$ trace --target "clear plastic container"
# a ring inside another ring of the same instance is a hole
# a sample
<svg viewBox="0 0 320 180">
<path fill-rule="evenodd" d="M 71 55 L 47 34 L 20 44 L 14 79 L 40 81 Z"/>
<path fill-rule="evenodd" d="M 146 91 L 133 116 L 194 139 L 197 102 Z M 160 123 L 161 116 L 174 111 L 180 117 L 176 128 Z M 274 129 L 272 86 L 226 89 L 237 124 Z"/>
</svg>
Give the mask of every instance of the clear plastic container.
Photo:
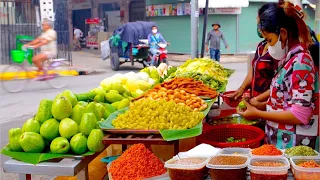
<svg viewBox="0 0 320 180">
<path fill-rule="evenodd" d="M 249 148 L 224 148 L 222 149 L 216 154 L 221 155 L 219 154 L 224 155 L 241 155 L 250 156 L 251 149 Z"/>
<path fill-rule="evenodd" d="M 288 159 L 284 157 L 277 158 L 263 157 L 265 158 L 259 157 L 261 158 L 253 158 L 251 159 L 249 164 L 248 167 L 250 170 L 250 172 L 251 180 L 267 180 L 271 179 L 278 180 L 287 180 L 288 174 L 288 170 L 290 167 L 290 165 Z M 282 163 L 285 165 L 283 166 L 273 166 L 269 167 L 261 166 L 256 166 L 252 164 L 256 162 L 267 162 Z"/>
<path fill-rule="evenodd" d="M 249 157 L 248 156 L 240 155 L 219 155 L 212 157 L 208 162 L 206 166 L 209 168 L 210 178 L 213 180 L 219 180 L 217 179 L 226 180 L 246 180 L 246 178 L 247 166 L 249 161 Z M 231 161 L 229 165 L 223 165 L 215 164 L 211 163 L 211 160 L 217 157 L 226 157 L 243 158 L 245 159 L 244 163 L 240 164 L 232 164 L 232 162 Z"/>
<path fill-rule="evenodd" d="M 203 180 L 208 174 L 208 170 L 206 167 L 206 163 L 208 162 L 209 158 L 205 157 L 180 157 L 180 159 L 192 158 L 199 158 L 203 159 L 203 162 L 195 164 L 187 164 L 189 165 L 183 164 L 174 164 L 175 161 L 179 160 L 179 158 L 176 156 L 166 162 L 165 163 L 165 167 L 167 168 L 171 180 Z"/>
<path fill-rule="evenodd" d="M 319 180 L 320 178 L 320 168 L 306 168 L 298 166 L 298 164 L 303 163 L 307 161 L 313 160 L 318 164 L 320 164 L 320 158 L 318 155 L 317 157 L 313 156 L 295 156 L 290 158 L 290 162 L 292 166 L 292 170 L 294 175 L 294 178 L 297 180 Z"/>
</svg>

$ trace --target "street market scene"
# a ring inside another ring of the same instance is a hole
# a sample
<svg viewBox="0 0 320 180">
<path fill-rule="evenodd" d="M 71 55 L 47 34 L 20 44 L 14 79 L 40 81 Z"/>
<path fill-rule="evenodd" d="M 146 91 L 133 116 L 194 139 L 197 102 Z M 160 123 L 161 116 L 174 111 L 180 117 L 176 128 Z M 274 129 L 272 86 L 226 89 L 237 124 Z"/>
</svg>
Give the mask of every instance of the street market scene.
<svg viewBox="0 0 320 180">
<path fill-rule="evenodd" d="M 0 0 L 0 124 L 1 180 L 211 180 L 320 180 L 319 70 L 320 10 L 320 0 L 102 0 Z"/>
</svg>

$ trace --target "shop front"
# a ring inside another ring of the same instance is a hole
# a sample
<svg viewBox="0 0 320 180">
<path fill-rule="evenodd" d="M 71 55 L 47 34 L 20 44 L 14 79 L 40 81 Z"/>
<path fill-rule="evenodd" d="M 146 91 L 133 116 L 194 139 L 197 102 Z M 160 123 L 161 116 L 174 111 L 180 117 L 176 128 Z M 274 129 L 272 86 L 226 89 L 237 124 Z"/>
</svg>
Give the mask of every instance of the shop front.
<svg viewBox="0 0 320 180">
<path fill-rule="evenodd" d="M 218 21 L 221 25 L 221 30 L 224 34 L 230 48 L 229 50 L 223 48 L 221 51 L 224 54 L 228 54 L 243 53 L 255 50 L 258 43 L 262 40 L 256 34 L 256 19 L 258 10 L 265 2 L 276 2 L 271 0 L 249 0 L 249 6 L 245 8 L 215 8 L 209 10 L 207 32 L 212 30 L 211 24 Z M 190 0 L 183 1 L 173 0 L 146 0 L 146 4 L 147 18 L 154 22 L 159 26 L 159 30 L 167 41 L 172 43 L 168 49 L 170 53 L 183 53 L 190 54 L 191 50 L 190 13 L 191 13 Z M 305 3 L 304 10 L 308 17 L 305 22 L 310 26 L 314 27 L 315 10 Z M 200 8 L 198 36 L 200 40 L 202 37 L 204 16 L 202 8 L 201 10 Z M 201 41 L 199 41 L 199 49 L 201 49 Z"/>
</svg>

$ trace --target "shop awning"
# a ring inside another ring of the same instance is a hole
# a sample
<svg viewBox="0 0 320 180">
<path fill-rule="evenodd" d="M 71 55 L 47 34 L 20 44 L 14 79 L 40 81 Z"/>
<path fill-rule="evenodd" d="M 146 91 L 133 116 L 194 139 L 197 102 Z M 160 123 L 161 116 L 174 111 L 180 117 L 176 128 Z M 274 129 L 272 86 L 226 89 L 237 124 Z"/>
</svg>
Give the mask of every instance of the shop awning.
<svg viewBox="0 0 320 180">
<path fill-rule="evenodd" d="M 249 0 L 209 0 L 209 8 L 233 8 L 244 7 L 248 7 L 249 5 Z M 198 4 L 199 8 L 205 8 L 206 4 L 206 0 L 198 0 Z"/>
</svg>

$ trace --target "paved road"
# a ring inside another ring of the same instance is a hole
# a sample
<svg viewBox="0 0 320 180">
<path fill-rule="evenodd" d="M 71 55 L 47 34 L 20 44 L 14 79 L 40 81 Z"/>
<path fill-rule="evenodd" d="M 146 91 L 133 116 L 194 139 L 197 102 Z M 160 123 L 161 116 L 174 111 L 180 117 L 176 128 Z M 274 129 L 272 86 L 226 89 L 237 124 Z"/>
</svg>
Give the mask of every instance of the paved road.
<svg viewBox="0 0 320 180">
<path fill-rule="evenodd" d="M 0 90 L 0 147 L 3 147 L 8 141 L 8 137 L 7 133 L 10 128 L 17 127 L 21 127 L 25 120 L 33 116 L 37 110 L 39 102 L 44 98 L 53 99 L 56 95 L 65 89 L 52 89 L 44 82 L 31 82 L 27 88 L 23 92 L 17 93 L 8 93 L 1 89 Z M 107 77 L 112 76 L 116 72 L 108 71 L 107 73 L 98 75 L 81 76 L 75 77 L 70 78 L 69 86 L 65 88 L 70 90 L 76 93 L 81 93 L 86 92 L 98 86 L 103 79 Z M 234 69 L 237 71 L 231 76 L 227 89 L 230 90 L 235 89 L 239 87 L 246 74 L 247 68 L 247 63 L 232 63 L 223 65 L 227 68 Z M 125 66 L 122 70 L 118 72 L 123 73 L 130 71 L 138 71 L 138 68 L 133 68 L 129 66 Z M 9 176 L 11 180 L 15 178 L 13 176 L 5 175 L 1 169 L 1 180 L 7 180 Z M 8 158 L 1 155 L 1 166 L 4 161 L 8 159 Z M 177 65 L 179 64 L 173 63 L 171 65 Z M 140 66 L 136 66 L 140 68 Z"/>
</svg>

